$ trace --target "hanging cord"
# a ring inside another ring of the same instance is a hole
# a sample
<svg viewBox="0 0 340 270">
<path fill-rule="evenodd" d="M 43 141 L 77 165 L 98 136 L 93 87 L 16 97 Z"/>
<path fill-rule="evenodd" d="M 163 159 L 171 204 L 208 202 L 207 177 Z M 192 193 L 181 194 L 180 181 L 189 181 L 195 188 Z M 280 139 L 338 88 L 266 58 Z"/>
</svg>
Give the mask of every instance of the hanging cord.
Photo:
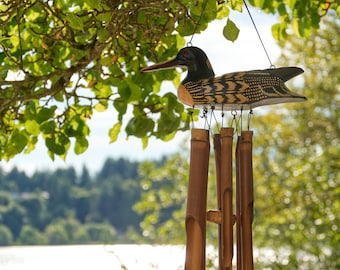
<svg viewBox="0 0 340 270">
<path fill-rule="evenodd" d="M 240 119 L 237 119 L 237 111 L 235 110 L 230 112 L 233 117 L 230 125 L 232 128 L 234 124 L 235 126 L 235 133 L 238 134 L 239 132 L 238 133 Z"/>
<path fill-rule="evenodd" d="M 250 122 L 253 115 L 253 111 L 251 108 L 248 114 L 248 121 L 247 128 L 249 132 L 250 129 Z"/>
<path fill-rule="evenodd" d="M 214 116 L 214 118 L 216 125 L 217 130 L 220 130 L 219 124 L 215 114 L 214 111 L 215 113 L 215 106 L 212 105 L 211 108 L 211 113 L 213 118 Z"/>
<path fill-rule="evenodd" d="M 215 107 L 213 106 L 209 109 L 211 109 L 210 112 L 210 117 L 208 126 L 209 128 L 210 133 L 213 137 L 214 133 L 212 126 L 212 118 L 214 117 L 216 121 L 216 118 L 214 112 Z"/>
<path fill-rule="evenodd" d="M 210 123 L 208 121 L 208 116 L 207 118 L 208 113 L 208 109 L 205 107 L 204 106 L 201 118 L 204 118 L 205 122 L 204 120 L 204 129 L 207 129 L 207 127 L 210 131 L 211 127 L 210 129 Z"/>
<path fill-rule="evenodd" d="M 253 25 L 255 29 L 259 39 L 265 52 L 265 53 L 270 64 L 270 68 L 271 68 L 275 67 L 276 66 L 272 64 L 271 60 L 267 51 L 264 44 L 262 39 L 257 28 L 252 16 L 248 7 L 248 5 L 247 5 L 245 0 L 243 0 L 244 3 L 251 20 Z"/>
<path fill-rule="evenodd" d="M 194 111 L 194 105 L 191 110 L 190 108 L 188 112 L 191 122 L 192 128 L 196 128 L 194 126 L 194 119 L 193 115 Z"/>
<path fill-rule="evenodd" d="M 224 117 L 225 115 L 223 107 L 224 104 L 222 102 L 221 116 L 221 128 L 225 127 L 224 126 Z"/>
<path fill-rule="evenodd" d="M 243 129 L 243 107 L 241 107 L 240 114 L 240 122 L 241 132 Z"/>
<path fill-rule="evenodd" d="M 191 38 L 190 39 L 188 43 L 187 41 L 187 46 L 192 46 L 192 41 L 196 31 L 201 20 L 206 7 L 208 2 L 208 0 L 206 0 L 203 4 L 202 10 L 200 15 L 198 19 L 192 34 Z"/>
</svg>

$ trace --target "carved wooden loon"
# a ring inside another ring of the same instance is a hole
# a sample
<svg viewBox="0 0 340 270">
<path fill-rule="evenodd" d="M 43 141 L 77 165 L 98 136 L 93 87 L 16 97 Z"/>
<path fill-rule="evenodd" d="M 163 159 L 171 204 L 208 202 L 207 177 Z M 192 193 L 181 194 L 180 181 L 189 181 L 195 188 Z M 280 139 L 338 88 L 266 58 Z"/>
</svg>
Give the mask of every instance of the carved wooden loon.
<svg viewBox="0 0 340 270">
<path fill-rule="evenodd" d="M 188 71 L 187 75 L 178 88 L 178 97 L 181 102 L 192 107 L 209 107 L 213 106 L 217 109 L 228 110 L 251 109 L 260 106 L 292 102 L 298 102 L 305 101 L 306 97 L 293 93 L 285 86 L 285 82 L 294 77 L 304 72 L 300 67 L 286 67 L 236 72 L 229 73 L 216 77 L 209 61 L 206 55 L 200 48 L 194 47 L 185 47 L 180 50 L 174 59 L 161 63 L 146 67 L 141 70 L 143 72 L 166 69 L 182 66 L 186 67 Z"/>
</svg>

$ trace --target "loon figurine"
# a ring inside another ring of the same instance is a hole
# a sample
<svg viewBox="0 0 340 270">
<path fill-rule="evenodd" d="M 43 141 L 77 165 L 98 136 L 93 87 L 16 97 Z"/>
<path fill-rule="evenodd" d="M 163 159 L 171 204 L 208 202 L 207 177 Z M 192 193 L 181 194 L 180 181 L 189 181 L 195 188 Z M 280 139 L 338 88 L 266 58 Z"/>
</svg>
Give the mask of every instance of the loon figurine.
<svg viewBox="0 0 340 270">
<path fill-rule="evenodd" d="M 305 101 L 306 97 L 293 93 L 286 87 L 285 82 L 298 75 L 304 72 L 300 67 L 285 67 L 227 73 L 221 76 L 216 77 L 209 60 L 204 51 L 197 47 L 191 46 L 182 48 L 174 59 L 143 68 L 140 72 L 146 72 L 166 69 L 178 67 L 187 67 L 187 75 L 178 88 L 178 98 L 184 104 L 192 107 L 207 108 L 211 107 L 216 109 L 225 110 L 235 110 L 252 109 L 260 106 L 292 102 L 298 102 Z"/>
</svg>

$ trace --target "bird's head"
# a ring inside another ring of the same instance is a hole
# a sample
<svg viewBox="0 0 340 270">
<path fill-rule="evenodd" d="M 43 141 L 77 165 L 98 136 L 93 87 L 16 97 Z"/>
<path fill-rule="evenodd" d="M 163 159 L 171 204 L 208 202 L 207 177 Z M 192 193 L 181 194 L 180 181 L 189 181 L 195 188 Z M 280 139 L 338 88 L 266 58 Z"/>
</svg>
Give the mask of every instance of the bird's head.
<svg viewBox="0 0 340 270">
<path fill-rule="evenodd" d="M 182 83 L 192 81 L 196 81 L 202 79 L 206 79 L 211 78 L 215 76 L 214 72 L 206 54 L 200 48 L 191 46 L 192 47 L 188 47 L 182 48 L 174 59 L 143 68 L 141 71 L 143 72 L 147 72 L 156 70 L 160 70 L 178 67 L 185 67 L 188 69 L 188 73 L 186 77 Z"/>
</svg>

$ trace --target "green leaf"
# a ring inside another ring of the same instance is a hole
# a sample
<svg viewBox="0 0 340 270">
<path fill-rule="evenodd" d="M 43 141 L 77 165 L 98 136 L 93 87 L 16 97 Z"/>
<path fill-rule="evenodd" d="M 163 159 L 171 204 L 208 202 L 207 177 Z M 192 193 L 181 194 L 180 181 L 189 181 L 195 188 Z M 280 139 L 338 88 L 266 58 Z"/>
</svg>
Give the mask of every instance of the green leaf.
<svg viewBox="0 0 340 270">
<path fill-rule="evenodd" d="M 81 154 L 87 150 L 89 144 L 88 143 L 88 139 L 87 141 L 86 137 L 82 136 L 81 137 L 77 137 L 76 139 L 75 146 L 74 150 L 77 155 Z"/>
<path fill-rule="evenodd" d="M 95 110 L 99 112 L 103 112 L 106 111 L 107 107 L 107 101 L 106 104 L 103 104 L 103 102 L 99 102 L 101 103 L 97 103 L 94 107 Z"/>
<path fill-rule="evenodd" d="M 112 62 L 112 57 L 108 56 L 104 56 L 106 57 L 101 58 L 101 60 L 100 60 L 102 65 L 107 66 L 108 66 L 112 65 L 113 61 Z"/>
<path fill-rule="evenodd" d="M 129 98 L 129 101 L 138 101 L 140 99 L 142 92 L 141 93 L 141 88 L 130 79 L 127 79 L 127 81 L 131 94 Z"/>
<path fill-rule="evenodd" d="M 167 109 L 169 112 L 173 111 L 173 110 L 178 103 L 178 100 L 176 95 L 172 93 L 169 92 L 164 95 L 162 99 L 166 102 L 167 108 Z"/>
<path fill-rule="evenodd" d="M 41 108 L 39 111 L 36 119 L 38 123 L 41 123 L 53 117 L 54 115 L 54 113 L 57 108 L 57 106 L 53 106 L 49 108 L 45 107 Z"/>
<path fill-rule="evenodd" d="M 82 20 L 76 15 L 73 13 L 69 13 L 66 15 L 66 19 L 69 23 L 71 27 L 77 30 L 84 31 L 84 28 Z"/>
<path fill-rule="evenodd" d="M 302 19 L 298 18 L 292 21 L 292 26 L 294 30 L 294 31 L 298 36 L 303 37 L 308 37 L 310 33 L 310 28 L 309 21 L 305 20 L 307 19 Z"/>
<path fill-rule="evenodd" d="M 17 47 L 19 45 L 20 41 L 19 37 L 14 35 L 13 34 L 10 38 L 10 41 L 13 47 Z"/>
<path fill-rule="evenodd" d="M 40 129 L 43 134 L 50 134 L 54 132 L 56 128 L 56 123 L 52 120 L 45 122 L 40 125 Z"/>
<path fill-rule="evenodd" d="M 76 137 L 86 135 L 90 132 L 89 131 L 88 127 L 83 119 L 78 115 L 77 115 L 70 119 L 66 122 L 64 130 L 66 135 L 69 137 Z"/>
<path fill-rule="evenodd" d="M 114 107 L 117 111 L 118 112 L 120 113 L 118 114 L 125 114 L 127 109 L 127 103 L 122 100 L 121 98 L 116 98 L 118 99 L 115 99 L 113 103 Z"/>
<path fill-rule="evenodd" d="M 280 5 L 279 3 L 278 10 L 280 16 L 284 16 L 288 14 L 287 13 L 286 7 L 284 3 L 281 3 Z"/>
<path fill-rule="evenodd" d="M 59 156 L 66 154 L 70 144 L 70 140 L 69 139 L 65 134 L 61 133 L 57 133 L 50 137 L 45 139 L 45 143 L 48 149 L 54 154 L 61 155 Z"/>
<path fill-rule="evenodd" d="M 62 91 L 59 92 L 54 95 L 54 99 L 59 102 L 63 102 L 64 100 L 64 96 Z"/>
<path fill-rule="evenodd" d="M 118 123 L 115 123 L 113 127 L 109 130 L 110 143 L 112 143 L 116 141 L 118 137 L 119 133 L 121 129 L 122 123 L 120 122 L 116 122 Z"/>
<path fill-rule="evenodd" d="M 254 0 L 253 3 L 254 6 L 261 8 L 264 6 L 265 2 L 265 0 Z"/>
<path fill-rule="evenodd" d="M 24 115 L 25 117 L 25 119 L 34 119 L 36 117 L 37 107 L 36 109 L 37 105 L 37 102 L 32 101 L 28 103 L 25 109 Z"/>
<path fill-rule="evenodd" d="M 273 37 L 277 40 L 285 39 L 287 36 L 286 30 L 287 26 L 285 22 L 281 22 L 283 23 L 278 23 L 273 25 L 272 28 L 272 33 Z"/>
<path fill-rule="evenodd" d="M 216 0 L 208 0 L 202 15 L 201 21 L 203 18 L 203 22 L 207 23 L 212 20 L 216 18 L 217 14 Z"/>
<path fill-rule="evenodd" d="M 230 3 L 230 4 L 232 8 L 232 9 L 237 11 L 242 12 L 243 5 L 243 1 L 241 0 L 231 0 Z"/>
<path fill-rule="evenodd" d="M 13 147 L 14 151 L 15 152 L 11 154 L 16 154 L 22 152 L 26 145 L 27 145 L 28 141 L 28 139 L 26 135 L 22 132 L 20 132 L 17 128 L 13 133 L 11 137 L 11 143 Z"/>
<path fill-rule="evenodd" d="M 31 134 L 35 136 L 39 135 L 40 131 L 40 125 L 34 120 L 26 120 L 25 125 L 26 131 Z"/>
<path fill-rule="evenodd" d="M 102 2 L 97 0 L 85 0 L 84 2 L 91 8 L 93 8 L 100 11 L 102 10 Z"/>
<path fill-rule="evenodd" d="M 118 92 L 122 100 L 127 101 L 128 101 L 129 98 L 131 94 L 131 90 L 130 89 L 127 85 L 125 81 L 123 81 L 118 87 Z"/>
<path fill-rule="evenodd" d="M 220 19 L 222 19 L 228 16 L 229 16 L 230 11 L 228 7 L 226 5 L 222 4 L 218 6 L 217 13 L 217 17 L 215 18 Z"/>
<path fill-rule="evenodd" d="M 145 13 L 143 10 L 138 10 L 137 17 L 137 23 L 139 24 L 141 24 L 145 23 L 146 18 Z"/>
<path fill-rule="evenodd" d="M 33 21 L 36 20 L 40 15 L 41 17 L 41 13 L 38 12 L 32 9 L 30 9 L 27 14 L 27 18 L 25 18 L 29 21 Z"/>
<path fill-rule="evenodd" d="M 161 113 L 161 116 L 158 121 L 158 131 L 161 136 L 162 137 L 177 130 L 180 124 L 181 120 L 181 118 L 180 117 L 175 115 L 176 114 L 165 113 Z"/>
<path fill-rule="evenodd" d="M 147 148 L 149 139 L 148 138 L 147 136 L 143 136 L 145 137 L 141 138 L 142 142 L 142 148 L 145 149 Z"/>
<path fill-rule="evenodd" d="M 223 34 L 225 38 L 233 42 L 237 39 L 240 30 L 237 27 L 229 18 L 227 21 L 227 23 L 223 30 Z"/>
<path fill-rule="evenodd" d="M 128 136 L 132 135 L 138 137 L 138 138 L 142 138 L 148 135 L 149 132 L 152 132 L 153 129 L 155 124 L 153 120 L 149 118 L 145 117 L 134 117 L 132 118 L 131 118 L 126 127 L 125 130 Z"/>
<path fill-rule="evenodd" d="M 297 0 L 286 0 L 287 5 L 292 9 L 295 7 L 296 3 Z"/>
</svg>

